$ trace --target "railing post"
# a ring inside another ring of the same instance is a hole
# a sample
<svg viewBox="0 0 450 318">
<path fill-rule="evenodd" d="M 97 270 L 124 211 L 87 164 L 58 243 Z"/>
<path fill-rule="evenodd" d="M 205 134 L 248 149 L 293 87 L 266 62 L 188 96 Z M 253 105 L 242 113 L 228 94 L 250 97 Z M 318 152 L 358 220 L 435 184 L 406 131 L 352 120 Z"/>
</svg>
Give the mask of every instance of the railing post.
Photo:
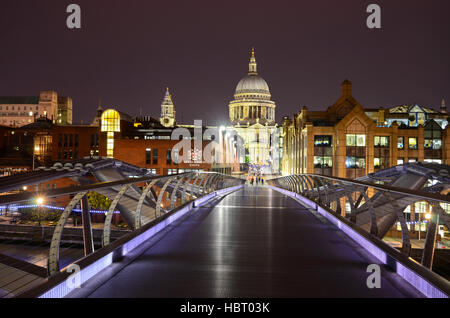
<svg viewBox="0 0 450 318">
<path fill-rule="evenodd" d="M 78 192 L 66 207 L 61 216 L 54 230 L 50 247 L 47 268 L 49 275 L 53 275 L 59 272 L 59 247 L 62 236 L 63 229 L 69 216 L 73 209 L 88 192 Z"/>
<path fill-rule="evenodd" d="M 94 252 L 94 246 L 92 230 L 90 213 L 89 209 L 89 205 L 87 195 L 85 195 L 81 200 L 82 219 L 83 229 L 84 252 L 86 256 Z"/>
<path fill-rule="evenodd" d="M 129 184 L 122 187 L 122 188 L 112 201 L 110 206 L 107 212 L 106 212 L 103 230 L 102 239 L 102 246 L 107 246 L 110 242 L 111 225 L 114 214 L 114 212 L 119 201 L 126 192 L 131 186 L 131 184 Z"/>
<path fill-rule="evenodd" d="M 400 223 L 402 231 L 402 246 L 401 250 L 403 254 L 409 256 L 411 252 L 411 247 L 409 231 L 404 217 L 403 210 L 400 210 L 400 208 L 397 203 L 397 202 L 393 197 L 390 192 L 386 191 L 381 191 L 381 193 L 387 197 L 397 217 L 397 219 Z"/>
<path fill-rule="evenodd" d="M 432 270 L 434 257 L 437 232 L 439 221 L 439 214 L 434 211 L 431 215 L 431 219 L 429 221 L 427 225 L 427 231 L 425 243 L 423 251 L 421 264 L 431 270 Z M 433 206 L 433 211 L 435 208 Z"/>
</svg>

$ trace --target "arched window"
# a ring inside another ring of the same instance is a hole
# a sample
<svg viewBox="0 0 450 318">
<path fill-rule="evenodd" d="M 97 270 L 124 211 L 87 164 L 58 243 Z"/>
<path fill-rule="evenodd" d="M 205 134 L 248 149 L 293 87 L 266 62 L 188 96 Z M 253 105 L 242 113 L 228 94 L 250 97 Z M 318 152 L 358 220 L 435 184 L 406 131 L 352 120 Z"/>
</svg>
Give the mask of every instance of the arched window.
<svg viewBox="0 0 450 318">
<path fill-rule="evenodd" d="M 107 133 L 107 158 L 113 158 L 114 148 L 114 132 L 120 132 L 120 116 L 117 110 L 109 109 L 102 113 L 101 120 L 101 131 Z"/>
<path fill-rule="evenodd" d="M 109 110 L 104 111 L 101 117 L 101 131 L 104 132 L 120 132 L 120 117 L 119 113 L 115 110 L 111 109 L 107 109 Z"/>
</svg>

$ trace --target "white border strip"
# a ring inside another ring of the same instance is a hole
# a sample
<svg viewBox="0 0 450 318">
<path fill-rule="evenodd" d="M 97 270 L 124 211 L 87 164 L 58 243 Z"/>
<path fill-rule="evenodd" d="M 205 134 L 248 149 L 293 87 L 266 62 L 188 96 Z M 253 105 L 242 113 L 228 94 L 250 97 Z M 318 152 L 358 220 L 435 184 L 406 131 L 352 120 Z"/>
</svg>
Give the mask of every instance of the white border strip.
<svg viewBox="0 0 450 318">
<path fill-rule="evenodd" d="M 329 212 L 319 206 L 314 202 L 296 193 L 272 186 L 269 185 L 270 188 L 283 194 L 299 200 L 309 207 L 315 210 L 347 235 L 381 262 L 396 270 L 395 272 L 428 298 L 449 298 L 449 295 L 439 289 L 431 283 L 425 278 L 416 273 L 401 262 L 397 260 L 378 247 L 369 240 L 341 221 Z M 395 262 L 395 266 L 392 266 L 392 262 Z"/>
<path fill-rule="evenodd" d="M 214 197 L 232 192 L 244 187 L 243 185 L 233 187 L 219 190 L 206 195 L 192 202 L 169 217 L 155 225 L 143 233 L 127 242 L 122 247 L 122 255 L 124 256 L 162 230 L 193 209 L 202 205 Z M 82 285 L 91 278 L 113 263 L 113 251 L 111 252 L 80 271 L 80 279 Z M 69 288 L 69 281 L 73 279 L 70 275 L 66 280 L 60 283 L 38 297 L 41 298 L 62 298 L 69 294 L 73 289 Z"/>
</svg>

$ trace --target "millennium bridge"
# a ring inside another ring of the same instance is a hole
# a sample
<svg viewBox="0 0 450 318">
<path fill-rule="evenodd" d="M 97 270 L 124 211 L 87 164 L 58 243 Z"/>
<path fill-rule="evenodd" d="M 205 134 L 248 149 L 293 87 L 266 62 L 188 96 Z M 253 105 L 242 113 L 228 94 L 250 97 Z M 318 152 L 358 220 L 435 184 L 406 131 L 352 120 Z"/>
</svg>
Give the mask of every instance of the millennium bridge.
<svg viewBox="0 0 450 318">
<path fill-rule="evenodd" d="M 450 294 L 450 284 L 445 273 L 433 271 L 433 262 L 438 257 L 437 234 L 440 225 L 450 229 L 450 216 L 443 207 L 450 203 L 448 195 L 450 167 L 436 164 L 408 164 L 388 169 L 354 180 L 309 174 L 293 175 L 273 178 L 264 185 L 247 185 L 245 180 L 213 172 L 193 172 L 164 176 L 153 175 L 142 169 L 114 159 L 86 158 L 69 163 L 40 168 L 30 173 L 0 178 L 0 210 L 4 216 L 24 207 L 36 211 L 57 210 L 57 221 L 51 226 L 35 226 L 0 223 L 0 297 L 47 298 L 70 297 L 165 297 L 169 298 L 312 297 L 422 297 L 447 298 Z M 413 250 L 409 222 L 402 211 L 416 202 L 427 202 L 431 207 L 423 249 Z M 103 212 L 90 209 L 88 198 L 90 193 L 97 193 L 110 199 L 109 209 Z M 67 187 L 41 189 L 37 185 L 61 179 L 70 180 L 77 184 Z M 389 243 L 384 238 L 395 227 L 401 235 L 398 248 Z M 119 214 L 128 229 L 121 229 L 113 224 Z M 379 277 L 377 287 L 369 284 L 377 268 Z M 81 226 L 72 225 L 77 215 L 81 215 Z M 49 201 L 64 204 L 59 207 L 50 206 Z"/>
</svg>

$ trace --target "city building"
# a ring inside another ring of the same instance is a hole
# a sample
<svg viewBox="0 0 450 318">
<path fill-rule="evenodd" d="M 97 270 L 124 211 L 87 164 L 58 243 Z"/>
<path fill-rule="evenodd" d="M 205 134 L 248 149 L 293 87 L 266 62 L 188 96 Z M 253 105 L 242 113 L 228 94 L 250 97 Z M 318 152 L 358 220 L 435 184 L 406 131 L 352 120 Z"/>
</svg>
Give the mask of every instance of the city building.
<svg viewBox="0 0 450 318">
<path fill-rule="evenodd" d="M 157 119 L 149 116 L 140 116 L 136 118 L 112 108 L 104 110 L 100 101 L 97 108 L 97 114 L 90 125 L 73 125 L 68 122 L 62 126 L 62 121 L 71 121 L 72 111 L 71 99 L 58 97 L 54 91 L 29 101 L 22 98 L 22 102 L 33 102 L 33 110 L 43 111 L 41 116 L 24 125 L 10 125 L 0 126 L 0 175 L 8 175 L 32 170 L 40 166 L 49 166 L 57 162 L 63 163 L 86 157 L 106 157 L 118 159 L 128 163 L 148 169 L 152 173 L 160 175 L 168 175 L 192 171 L 214 171 L 231 174 L 235 170 L 240 170 L 233 160 L 229 163 L 220 159 L 224 151 L 213 152 L 211 161 L 204 160 L 204 153 L 212 149 L 206 149 L 214 137 L 203 136 L 208 129 L 219 129 L 215 127 L 209 127 L 196 123 L 192 125 L 176 124 L 175 108 L 168 88 L 161 104 L 161 117 Z M 173 149 L 182 141 L 187 141 L 186 146 L 179 151 Z M 56 122 L 50 119 L 49 113 L 59 110 Z M 9 104 L 8 110 L 13 105 L 17 111 L 18 104 Z M 221 139 L 225 139 L 227 135 L 223 134 Z M 176 133 L 182 134 L 171 138 Z M 220 146 L 225 146 L 222 140 Z M 60 106 L 56 106 L 58 100 Z"/>
<path fill-rule="evenodd" d="M 68 125 L 72 124 L 72 98 L 59 96 L 56 91 L 42 91 L 39 96 L 23 97 L 0 97 L 0 125 L 15 127 L 20 127 L 32 123 L 38 118 L 42 117 L 47 117 L 55 123 L 62 125 Z"/>
<path fill-rule="evenodd" d="M 99 128 L 87 125 L 67 125 L 63 126 L 54 124 L 51 120 L 45 117 L 40 117 L 33 123 L 18 128 L 6 127 L 1 127 L 0 132 L 2 136 L 0 146 L 0 175 L 8 175 L 32 170 L 37 167 L 43 165 L 50 165 L 58 161 L 67 161 L 81 158 L 89 156 L 99 156 Z"/>
<path fill-rule="evenodd" d="M 146 168 L 156 175 L 169 175 L 193 171 L 213 171 L 231 174 L 233 170 L 233 165 L 219 161 L 208 162 L 204 160 L 203 153 L 208 150 L 207 147 L 212 140 L 204 137 L 205 130 L 212 127 L 189 125 L 176 125 L 174 116 L 172 125 L 165 121 L 168 117 L 162 116 L 159 120 L 149 116 L 141 116 L 134 119 L 113 109 L 108 109 L 101 115 L 101 138 L 100 155 L 117 159 L 141 167 Z M 183 150 L 178 150 L 175 146 L 182 141 L 187 141 L 186 157 Z M 167 101 L 171 98 L 167 91 L 161 108 L 166 107 Z M 177 129 L 182 134 L 172 138 Z M 196 137 L 201 140 L 197 143 Z M 162 114 L 167 116 L 167 111 Z M 175 113 L 172 104 L 173 115 Z"/>
<path fill-rule="evenodd" d="M 312 173 L 347 178 L 357 178 L 379 170 L 409 162 L 430 162 L 450 164 L 450 135 L 448 129 L 448 114 L 443 100 L 440 112 L 416 104 L 387 108 L 369 109 L 362 106 L 352 95 L 352 83 L 347 80 L 342 83 L 341 97 L 330 107 L 324 111 L 310 111 L 305 107 L 291 118 L 284 117 L 281 132 L 283 157 L 281 166 L 283 175 L 302 173 Z"/>
<path fill-rule="evenodd" d="M 240 80 L 236 88 L 234 96 L 234 100 L 229 103 L 229 116 L 232 128 L 242 139 L 243 145 L 245 151 L 239 161 L 248 165 L 248 170 L 250 173 L 263 174 L 274 174 L 278 173 L 278 157 L 276 156 L 275 135 L 277 132 L 277 125 L 275 119 L 275 110 L 276 106 L 275 102 L 271 100 L 271 95 L 268 84 L 258 73 L 254 49 L 252 49 L 248 73 L 245 77 Z"/>
<path fill-rule="evenodd" d="M 64 97 L 60 96 L 62 97 L 58 97 L 57 119 L 56 123 L 60 125 L 71 125 L 73 121 L 73 104 L 72 99 L 69 97 Z"/>
</svg>

